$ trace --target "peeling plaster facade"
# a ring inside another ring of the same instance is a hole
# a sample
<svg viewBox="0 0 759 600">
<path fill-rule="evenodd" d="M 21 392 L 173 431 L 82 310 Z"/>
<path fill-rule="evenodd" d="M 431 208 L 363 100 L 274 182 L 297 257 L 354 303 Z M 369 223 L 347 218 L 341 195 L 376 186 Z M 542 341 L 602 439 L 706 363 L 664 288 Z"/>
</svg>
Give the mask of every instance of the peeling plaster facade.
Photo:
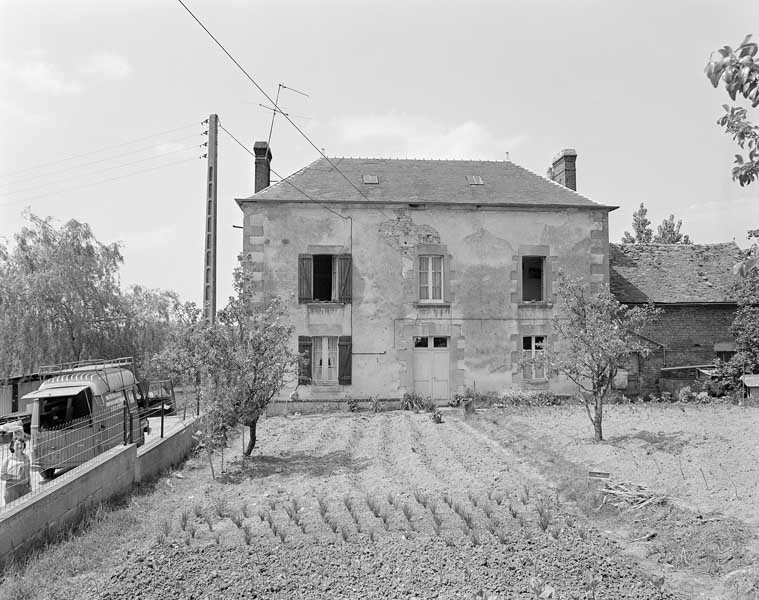
<svg viewBox="0 0 759 600">
<path fill-rule="evenodd" d="M 472 387 L 482 391 L 515 389 L 548 389 L 569 395 L 575 386 L 565 379 L 524 380 L 520 363 L 523 336 L 545 336 L 547 344 L 554 345 L 549 326 L 556 300 L 555 275 L 560 269 L 572 276 L 583 277 L 595 287 L 609 284 L 608 211 L 613 208 L 590 203 L 577 206 L 544 206 L 525 203 L 474 204 L 470 199 L 437 203 L 398 201 L 367 202 L 362 199 L 315 203 L 289 190 L 286 197 L 269 197 L 265 191 L 238 202 L 244 214 L 244 256 L 254 276 L 253 300 L 259 302 L 276 295 L 286 297 L 296 332 L 291 342 L 293 350 L 298 349 L 298 336 L 349 336 L 352 341 L 352 379 L 349 386 L 332 383 L 297 386 L 300 399 L 318 401 L 376 397 L 395 400 L 416 389 L 415 337 L 447 337 L 447 398 Z M 352 293 L 351 302 L 298 302 L 298 256 L 304 254 L 352 255 Z M 419 302 L 419 255 L 443 256 L 444 301 L 434 305 Z M 525 255 L 544 257 L 544 301 L 522 302 L 522 259 Z M 280 395 L 285 399 L 296 387 L 294 383 Z"/>
</svg>

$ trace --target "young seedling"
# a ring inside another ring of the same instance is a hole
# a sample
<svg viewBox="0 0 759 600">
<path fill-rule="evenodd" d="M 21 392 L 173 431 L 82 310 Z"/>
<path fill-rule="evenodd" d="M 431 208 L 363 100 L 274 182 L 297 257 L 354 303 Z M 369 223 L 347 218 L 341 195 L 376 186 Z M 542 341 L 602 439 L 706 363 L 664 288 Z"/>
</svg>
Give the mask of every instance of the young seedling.
<svg viewBox="0 0 759 600">
<path fill-rule="evenodd" d="M 508 509 L 510 514 L 512 518 L 516 519 L 518 515 L 518 513 L 511 503 L 508 504 Z"/>
<path fill-rule="evenodd" d="M 527 484 L 525 484 L 520 494 L 520 499 L 523 505 L 527 505 L 529 501 L 530 495 L 530 493 L 529 488 Z"/>
<path fill-rule="evenodd" d="M 389 517 L 387 513 L 387 512 L 385 512 L 381 514 L 381 519 L 384 527 L 387 532 L 390 528 Z"/>
<path fill-rule="evenodd" d="M 243 519 L 241 514 L 237 512 L 235 512 L 230 515 L 230 520 L 234 523 L 237 528 L 241 528 L 243 523 Z"/>
<path fill-rule="evenodd" d="M 243 502 L 241 509 L 242 515 L 243 513 L 244 518 L 249 518 L 250 516 L 250 508 L 247 502 Z"/>
<path fill-rule="evenodd" d="M 215 542 L 218 546 L 220 543 L 220 537 L 221 533 L 219 531 L 215 531 L 213 537 Z"/>
<path fill-rule="evenodd" d="M 180 527 L 182 531 L 186 531 L 187 526 L 189 517 L 189 513 L 185 510 L 183 510 L 180 514 L 179 521 Z"/>
<path fill-rule="evenodd" d="M 376 542 L 376 537 L 375 532 L 372 528 L 369 533 L 369 537 L 371 542 L 374 543 Z"/>
<path fill-rule="evenodd" d="M 537 505 L 536 510 L 538 517 L 537 521 L 540 528 L 544 533 L 547 530 L 552 520 L 552 516 L 550 510 L 548 506 L 542 502 Z"/>
<path fill-rule="evenodd" d="M 484 512 L 488 519 L 492 519 L 492 517 L 494 513 L 492 506 L 488 503 L 483 503 L 482 508 L 483 512 Z"/>
<path fill-rule="evenodd" d="M 201 506 L 200 502 L 195 502 L 193 506 L 193 510 L 195 517 L 199 518 L 202 517 L 203 511 L 202 504 Z"/>
<path fill-rule="evenodd" d="M 162 533 L 164 532 L 159 532 L 156 536 L 156 545 L 163 545 L 166 540 L 166 536 Z"/>
<path fill-rule="evenodd" d="M 413 514 L 410 508 L 407 504 L 403 504 L 402 511 L 406 519 L 410 524 L 412 521 Z"/>
<path fill-rule="evenodd" d="M 349 539 L 349 535 L 346 529 L 342 527 L 341 532 L 341 536 L 344 542 L 348 542 L 350 538 Z"/>
<path fill-rule="evenodd" d="M 367 506 L 375 517 L 379 519 L 381 512 L 380 506 L 375 498 L 367 496 L 366 501 Z"/>
<path fill-rule="evenodd" d="M 325 502 L 323 498 L 319 498 L 318 500 L 318 504 L 319 512 L 323 520 L 324 518 L 325 520 L 328 509 L 328 506 L 326 502 Z"/>
<path fill-rule="evenodd" d="M 190 546 L 191 544 L 191 535 L 190 537 L 189 533 L 185 533 L 183 540 L 186 546 Z"/>
<path fill-rule="evenodd" d="M 542 578 L 536 576 L 530 577 L 529 584 L 530 589 L 536 598 L 543 599 L 553 598 L 555 590 L 551 585 L 545 582 Z"/>
<path fill-rule="evenodd" d="M 171 534 L 172 528 L 171 522 L 169 520 L 165 519 L 164 519 L 161 524 L 161 530 L 165 537 L 167 537 Z"/>
<path fill-rule="evenodd" d="M 226 498 L 223 496 L 219 496 L 215 498 L 214 505 L 215 510 L 217 515 L 222 519 L 226 517 L 228 513 L 228 504 Z"/>
<path fill-rule="evenodd" d="M 209 531 L 213 531 L 213 518 L 211 514 L 207 513 L 203 515 L 203 517 L 209 529 Z"/>
<path fill-rule="evenodd" d="M 433 521 L 433 529 L 435 533 L 436 536 L 440 536 L 442 531 L 441 522 L 440 524 L 437 520 Z"/>
<path fill-rule="evenodd" d="M 593 573 L 594 572 L 589 569 L 585 571 L 583 579 L 583 586 L 586 591 L 590 592 L 592 600 L 596 600 L 596 595 L 595 591 L 602 579 L 602 575 Z"/>
<path fill-rule="evenodd" d="M 242 528 L 244 540 L 246 545 L 251 545 L 253 538 L 253 531 L 250 525 L 246 523 Z"/>
<path fill-rule="evenodd" d="M 471 533 L 470 537 L 472 544 L 473 547 L 479 546 L 483 543 L 482 542 L 479 536 L 476 532 L 476 531 L 472 530 Z"/>
<path fill-rule="evenodd" d="M 196 533 L 196 527 L 194 523 L 190 522 L 187 526 L 186 532 L 190 535 L 190 537 L 194 538 Z"/>
<path fill-rule="evenodd" d="M 391 492 L 388 492 L 387 495 L 387 501 L 389 505 L 393 506 L 395 501 L 395 500 Z"/>
</svg>

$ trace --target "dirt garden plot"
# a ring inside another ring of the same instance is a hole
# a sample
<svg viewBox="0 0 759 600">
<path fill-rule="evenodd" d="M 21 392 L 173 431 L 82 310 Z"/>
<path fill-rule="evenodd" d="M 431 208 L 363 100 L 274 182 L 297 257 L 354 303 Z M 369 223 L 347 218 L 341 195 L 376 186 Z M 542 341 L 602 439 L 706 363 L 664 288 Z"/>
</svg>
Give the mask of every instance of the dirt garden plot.
<svg viewBox="0 0 759 600">
<path fill-rule="evenodd" d="M 724 568 L 749 570 L 748 527 L 729 560 L 711 573 L 696 571 L 691 563 L 661 561 L 636 550 L 620 529 L 631 527 L 625 511 L 607 506 L 586 489 L 566 482 L 586 467 L 560 455 L 518 420 L 529 416 L 493 409 L 464 420 L 459 410 L 446 412 L 443 424 L 435 425 L 426 414 L 399 412 L 270 418 L 259 425 L 260 446 L 249 460 L 238 456 L 243 440 L 233 440 L 235 450 L 226 453 L 224 474 L 212 483 L 204 456 L 193 457 L 183 469 L 155 483 L 155 489 L 95 522 L 86 533 L 48 551 L 2 583 L 0 598 L 433 598 L 472 598 L 482 590 L 501 598 L 641 598 L 741 597 L 750 588 L 726 585 Z M 638 515 L 652 515 L 665 522 L 676 518 L 666 502 L 641 509 Z M 552 409 L 532 409 L 534 419 L 559 415 Z M 79 565 L 69 559 L 73 553 L 82 558 Z"/>
</svg>

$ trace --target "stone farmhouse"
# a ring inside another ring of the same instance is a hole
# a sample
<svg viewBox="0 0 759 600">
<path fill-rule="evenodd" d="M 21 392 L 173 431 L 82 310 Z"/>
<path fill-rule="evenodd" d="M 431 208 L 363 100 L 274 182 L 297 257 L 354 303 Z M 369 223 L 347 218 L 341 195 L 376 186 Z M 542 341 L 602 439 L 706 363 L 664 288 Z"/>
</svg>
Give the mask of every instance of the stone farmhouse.
<svg viewBox="0 0 759 600">
<path fill-rule="evenodd" d="M 609 243 L 608 214 L 617 207 L 596 203 L 576 192 L 576 151 L 566 149 L 557 155 L 545 178 L 509 161 L 419 160 L 356 158 L 321 158 L 279 182 L 270 185 L 271 150 L 265 142 L 255 142 L 255 195 L 236 200 L 244 215 L 243 255 L 252 274 L 254 303 L 276 295 L 287 299 L 296 331 L 290 344 L 308 357 L 299 371 L 297 390 L 300 399 L 310 401 L 375 398 L 396 399 L 411 391 L 443 402 L 470 388 L 484 391 L 514 388 L 572 394 L 576 386 L 562 377 L 548 378 L 542 368 L 525 365 L 523 360 L 561 343 L 551 333 L 550 322 L 555 312 L 557 271 L 586 279 L 596 288 L 610 284 L 624 301 L 667 301 L 637 279 L 647 274 L 643 259 Z M 654 349 L 669 345 L 667 328 L 680 327 L 691 311 L 703 310 L 705 327 L 712 309 L 720 311 L 722 332 L 707 334 L 710 353 L 722 347 L 731 308 L 717 301 L 717 291 L 705 284 L 690 291 L 688 309 L 677 303 L 662 330 L 650 333 Z M 671 362 L 696 360 L 685 349 L 694 339 L 684 337 L 679 353 L 638 365 L 636 374 Z M 707 251 L 694 251 L 683 265 L 711 264 Z M 721 291 L 723 282 L 710 268 L 698 266 Z M 696 298 L 706 289 L 712 291 L 701 308 Z M 295 389 L 295 383 L 281 394 L 284 399 Z"/>
<path fill-rule="evenodd" d="M 653 303 L 663 311 L 659 320 L 645 332 L 650 352 L 645 356 L 634 356 L 627 368 L 627 382 L 620 386 L 629 395 L 656 393 L 663 391 L 676 392 L 678 388 L 708 375 L 709 368 L 716 358 L 728 360 L 735 350 L 735 340 L 729 330 L 737 308 L 733 287 L 735 280 L 732 268 L 741 259 L 739 247 L 733 242 L 718 244 L 690 245 L 660 244 L 610 244 L 610 289 L 620 302 L 630 305 Z"/>
</svg>

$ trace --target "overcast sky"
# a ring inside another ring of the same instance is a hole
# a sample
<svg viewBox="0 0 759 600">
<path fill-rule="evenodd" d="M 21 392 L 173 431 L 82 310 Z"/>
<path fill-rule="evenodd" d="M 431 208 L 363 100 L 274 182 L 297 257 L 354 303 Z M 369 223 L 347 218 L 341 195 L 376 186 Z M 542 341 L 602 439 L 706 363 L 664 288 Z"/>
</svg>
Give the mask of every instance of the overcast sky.
<svg viewBox="0 0 759 600">
<path fill-rule="evenodd" d="M 187 4 L 269 94 L 275 95 L 278 82 L 309 94 L 309 98 L 283 90 L 280 104 L 328 156 L 499 159 L 506 157 L 542 175 L 560 148 L 577 148 L 577 190 L 596 202 L 621 207 L 610 215 L 611 241 L 619 241 L 639 203 L 645 201 L 655 225 L 672 212 L 683 221 L 683 229 L 697 243 L 735 240 L 744 247 L 746 229 L 759 227 L 759 183 L 742 189 L 729 177 L 735 146 L 716 124 L 728 95 L 712 88 L 702 71 L 711 51 L 724 44 L 737 45 L 747 33 L 759 34 L 759 1 L 479 1 L 233 1 L 185 0 Z M 249 146 L 268 137 L 271 113 L 258 106 L 265 100 L 176 0 L 0 1 L 0 236 L 8 240 L 22 227 L 25 208 L 38 215 L 89 222 L 100 241 L 123 243 L 122 283 L 177 290 L 185 299 L 200 301 L 202 289 L 205 165 L 201 122 L 215 112 L 229 131 Z M 221 131 L 219 153 L 219 307 L 231 291 L 231 272 L 241 245 L 241 214 L 233 199 L 253 194 L 253 159 Z M 282 175 L 291 174 L 319 155 L 281 118 L 272 134 L 273 168 Z"/>
</svg>

